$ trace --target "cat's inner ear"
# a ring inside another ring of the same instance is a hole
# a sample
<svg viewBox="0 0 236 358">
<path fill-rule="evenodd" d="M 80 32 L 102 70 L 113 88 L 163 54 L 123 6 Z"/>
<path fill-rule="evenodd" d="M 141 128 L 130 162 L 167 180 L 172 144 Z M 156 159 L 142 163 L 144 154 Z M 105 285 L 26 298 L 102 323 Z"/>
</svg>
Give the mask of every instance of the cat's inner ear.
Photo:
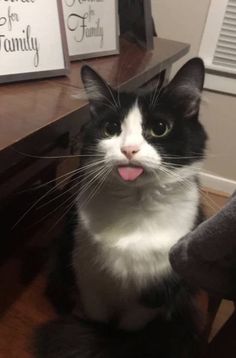
<svg viewBox="0 0 236 358">
<path fill-rule="evenodd" d="M 200 58 L 194 58 L 189 61 L 180 69 L 172 80 L 167 86 L 164 92 L 169 96 L 169 99 L 175 102 L 175 107 L 181 111 L 182 111 L 183 115 L 188 118 L 198 114 L 199 110 L 201 97 L 201 93 L 203 89 L 205 73 L 205 68 L 203 62 Z"/>
<path fill-rule="evenodd" d="M 118 97 L 116 91 L 108 85 L 104 79 L 95 71 L 89 66 L 86 65 L 81 68 L 81 75 L 82 81 L 84 85 L 88 99 L 90 103 L 90 109 L 94 112 L 104 106 L 114 110 L 118 110 L 118 103 L 117 99 Z"/>
</svg>

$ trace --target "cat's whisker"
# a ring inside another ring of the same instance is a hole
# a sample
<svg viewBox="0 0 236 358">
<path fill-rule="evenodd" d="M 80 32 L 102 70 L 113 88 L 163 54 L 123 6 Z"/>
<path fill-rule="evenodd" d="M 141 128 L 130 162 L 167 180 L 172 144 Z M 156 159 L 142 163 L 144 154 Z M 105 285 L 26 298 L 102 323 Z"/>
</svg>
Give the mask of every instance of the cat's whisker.
<svg viewBox="0 0 236 358">
<path fill-rule="evenodd" d="M 171 177 L 174 177 L 178 179 L 178 181 L 180 184 L 188 189 L 191 189 L 194 185 L 187 177 L 183 177 L 177 174 L 176 172 L 172 171 L 171 172 L 168 168 L 161 166 L 163 167 L 159 168 L 163 173 L 165 173 Z M 206 196 L 205 192 L 198 186 L 197 188 L 201 195 L 205 201 L 206 205 L 211 209 L 215 211 L 216 210 L 220 210 L 220 208 L 213 200 Z"/>
<path fill-rule="evenodd" d="M 190 181 L 188 181 L 187 177 L 178 175 L 178 174 L 171 170 L 167 169 L 167 168 L 162 166 L 158 169 L 162 171 L 166 174 L 173 178 L 178 179 L 175 181 L 186 184 L 187 187 L 187 184 L 191 186 L 194 184 Z"/>
<path fill-rule="evenodd" d="M 114 95 L 109 85 L 108 86 L 106 82 L 104 82 L 113 100 L 116 108 L 119 109 L 119 106 L 116 100 L 115 99 Z"/>
<path fill-rule="evenodd" d="M 116 77 L 116 84 L 117 84 L 116 88 L 117 92 L 117 97 L 119 98 L 117 98 L 120 109 L 121 108 L 120 93 L 120 83 L 121 75 L 123 72 L 124 68 L 127 63 L 128 59 L 128 57 L 130 61 L 129 52 L 128 50 L 125 54 L 119 67 L 118 73 Z"/>
<path fill-rule="evenodd" d="M 67 180 L 71 182 L 72 181 L 75 179 L 70 180 L 72 179 L 69 178 L 72 177 L 77 174 L 78 174 L 83 171 L 90 167 L 103 163 L 103 161 L 99 161 L 99 164 L 98 162 L 94 163 L 91 163 L 85 166 L 80 167 L 76 169 L 57 177 L 49 181 L 39 185 L 33 187 L 26 191 L 28 191 L 37 190 L 41 188 L 45 187 L 54 182 L 58 183 L 53 187 L 56 188 L 61 185 L 61 184 Z M 66 180 L 59 180 L 65 178 L 66 176 Z M 22 191 L 25 192 L 26 190 Z"/>
<path fill-rule="evenodd" d="M 218 157 L 222 154 L 220 153 L 214 153 L 206 149 L 204 152 L 204 156 L 211 157 Z M 190 152 L 194 155 L 201 155 L 201 153 L 191 151 L 193 152 Z"/>
<path fill-rule="evenodd" d="M 171 177 L 173 177 L 173 176 L 178 178 L 178 182 L 179 184 L 187 189 L 189 189 L 193 188 L 194 184 L 185 177 L 181 177 L 171 172 L 163 170 L 163 172 L 164 172 Z M 216 210 L 221 209 L 217 207 L 215 202 L 213 200 L 212 203 L 214 205 L 211 205 L 205 196 L 204 192 L 198 187 L 197 188 L 199 192 L 200 192 L 202 196 L 207 202 L 208 207 L 215 211 Z"/>
<path fill-rule="evenodd" d="M 204 158 L 204 156 L 203 155 L 195 156 L 197 155 L 189 156 L 181 156 L 175 155 L 177 156 L 172 156 L 162 155 L 162 158 L 165 159 L 174 159 L 172 160 L 176 159 L 174 160 L 183 159 L 198 159 L 203 160 Z"/>
<path fill-rule="evenodd" d="M 99 179 L 99 177 L 107 170 L 106 166 L 105 168 L 102 168 L 101 171 L 99 171 L 96 175 L 92 177 L 92 179 L 88 181 L 85 185 L 80 188 L 80 191 L 78 196 L 78 200 L 83 196 L 85 192 L 89 189 L 94 182 Z"/>
<path fill-rule="evenodd" d="M 50 184 L 55 183 L 57 182 L 57 186 L 60 186 L 61 182 L 62 184 L 63 182 L 64 181 L 60 180 L 66 177 L 68 178 L 65 180 L 70 180 L 70 177 L 74 177 L 72 176 L 75 175 L 78 169 L 71 171 L 53 179 L 49 181 L 42 183 L 44 184 L 36 185 L 28 189 L 23 190 L 18 193 L 22 193 L 32 191 L 38 190 L 47 186 Z"/>
<path fill-rule="evenodd" d="M 162 158 L 169 159 L 188 159 L 204 159 L 205 156 L 210 157 L 216 157 L 220 156 L 213 153 L 205 151 L 203 152 L 205 153 L 192 152 L 191 150 L 191 155 L 185 155 L 171 154 L 172 155 L 162 153 Z"/>
<path fill-rule="evenodd" d="M 101 188 L 105 182 L 110 173 L 111 173 L 112 169 L 113 168 L 108 168 L 103 174 L 102 173 L 103 177 L 101 181 L 98 181 L 97 185 L 95 186 L 94 190 L 87 199 L 86 197 L 86 201 L 81 204 L 80 203 L 80 207 L 84 207 L 86 205 L 94 198 L 97 193 Z"/>
<path fill-rule="evenodd" d="M 156 84 L 154 91 L 150 97 L 150 108 L 153 108 L 153 105 L 156 91 L 158 90 L 158 84 Z"/>
<path fill-rule="evenodd" d="M 165 165 L 170 169 L 179 169 L 184 168 L 184 165 L 182 164 L 170 163 L 165 161 L 164 160 L 163 165 Z M 202 169 L 202 173 L 203 173 L 214 175 L 218 175 L 215 172 L 207 170 L 208 169 L 202 168 L 200 169 Z"/>
<path fill-rule="evenodd" d="M 203 198 L 204 198 L 208 205 L 212 210 L 220 210 L 220 208 L 213 200 L 206 196 L 205 192 L 198 186 L 198 190 L 201 194 Z M 194 184 L 185 177 L 182 177 L 176 173 L 172 171 L 170 171 L 165 168 L 166 173 L 176 177 L 180 179 L 178 180 L 182 180 L 182 182 L 188 185 L 192 185 Z"/>
<path fill-rule="evenodd" d="M 33 203 L 25 212 L 17 221 L 12 227 L 11 230 L 14 230 L 17 225 L 35 208 L 38 204 L 42 202 L 42 200 L 48 196 L 48 195 L 53 193 L 57 188 L 61 186 L 61 184 L 69 180 L 67 174 L 66 177 L 54 186 L 48 191 Z M 90 163 L 82 167 L 71 172 L 71 173 L 73 172 L 73 175 L 85 170 L 90 167 L 95 166 L 99 164 L 98 161 L 96 162 Z M 103 160 L 100 162 L 102 163 L 105 161 Z"/>
<path fill-rule="evenodd" d="M 120 86 L 118 86 L 117 89 L 117 98 L 120 109 L 121 107 L 120 94 Z"/>
<path fill-rule="evenodd" d="M 27 157 L 37 159 L 66 159 L 70 158 L 85 157 L 99 157 L 102 155 L 98 154 L 90 154 L 86 155 L 78 154 L 67 155 L 55 156 L 40 156 L 23 152 L 19 151 L 14 148 L 11 149 L 13 150 L 19 154 L 25 157 Z"/>
<path fill-rule="evenodd" d="M 170 169 L 177 169 L 182 168 L 185 166 L 181 164 L 169 163 L 165 161 L 164 160 L 163 165 L 165 165 Z"/>
<path fill-rule="evenodd" d="M 62 207 L 69 201 L 72 200 L 73 204 L 74 204 L 76 196 L 78 195 L 78 190 L 77 192 L 72 194 L 64 201 L 54 209 L 52 210 L 37 221 L 33 224 L 36 225 L 42 222 L 49 217 L 54 213 L 56 212 Z"/>
<path fill-rule="evenodd" d="M 112 91 L 108 85 L 104 82 L 104 85 L 110 94 L 111 96 L 111 101 L 108 96 L 101 92 L 98 95 L 97 87 L 90 84 L 87 88 L 88 99 L 90 100 L 99 101 L 101 102 L 102 100 L 103 106 L 104 105 L 106 101 L 108 106 L 114 111 L 117 112 L 118 108 L 114 97 L 112 93 Z"/>
<path fill-rule="evenodd" d="M 105 97 L 106 102 L 103 102 L 103 106 L 105 106 L 115 112 L 117 112 L 117 108 L 106 98 Z"/>
<path fill-rule="evenodd" d="M 76 180 L 77 182 L 77 183 L 71 186 L 66 190 L 65 190 L 61 193 L 55 197 L 51 199 L 45 203 L 36 208 L 38 210 L 44 207 L 57 200 L 61 197 L 65 195 L 72 190 L 80 185 L 82 181 L 85 180 L 86 180 L 91 176 L 96 173 L 101 169 L 99 167 L 88 174 L 81 180 L 78 179 L 82 176 L 78 176 L 72 180 L 70 180 L 70 184 L 71 183 Z"/>
<path fill-rule="evenodd" d="M 97 87 L 90 84 L 88 85 L 87 90 L 90 101 L 91 100 L 103 101 L 103 105 L 104 104 L 104 100 L 108 103 L 115 112 L 117 112 L 119 108 L 119 106 L 117 102 L 113 93 L 113 91 L 108 84 L 104 81 L 103 82 L 105 88 L 106 86 L 106 91 L 107 89 L 110 95 L 111 99 L 108 96 L 101 92 L 98 95 Z"/>
<path fill-rule="evenodd" d="M 100 167 L 94 169 L 94 165 L 91 170 L 87 173 L 81 174 L 83 175 L 78 175 L 74 178 L 70 180 L 69 179 L 70 185 L 74 180 L 79 181 L 71 187 L 71 186 L 66 190 L 64 190 L 64 191 L 53 198 L 45 203 L 44 203 L 38 207 L 37 206 L 37 210 L 38 210 L 44 207 L 57 200 L 72 190 L 79 185 L 85 180 L 86 180 L 91 176 L 97 173 L 100 169 Z M 91 167 L 87 166 L 86 167 L 84 170 L 87 170 L 88 168 L 91 169 Z M 102 163 L 96 163 L 96 165 L 100 165 Z M 80 180 L 82 176 L 83 179 L 81 180 Z M 84 175 L 84 178 L 83 177 Z"/>
<path fill-rule="evenodd" d="M 43 221 L 47 218 L 52 214 L 56 212 L 59 209 L 65 205 L 68 201 L 72 200 L 72 203 L 75 204 L 75 202 L 76 198 L 79 193 L 79 189 L 74 193 L 72 193 L 69 197 L 53 210 L 51 211 L 38 221 L 34 224 L 38 224 Z M 74 185 L 74 186 L 69 188 L 69 190 L 67 190 L 67 192 L 72 190 L 74 188 L 78 187 L 81 183 L 79 182 Z M 90 173 L 91 175 L 94 173 Z M 46 203 L 49 204 L 49 203 L 50 202 Z M 87 177 L 86 178 L 87 180 Z"/>
<path fill-rule="evenodd" d="M 200 195 L 201 193 L 202 198 L 204 201 L 204 205 L 208 206 L 211 209 L 215 212 L 215 211 L 219 211 L 221 208 L 217 205 L 215 201 L 210 198 L 199 186 L 198 188 Z"/>
<path fill-rule="evenodd" d="M 73 207 L 75 204 L 74 200 L 72 200 L 72 201 L 66 208 L 66 209 L 56 222 L 55 222 L 49 230 L 48 232 L 50 233 L 65 217 Z"/>
<path fill-rule="evenodd" d="M 56 189 L 59 186 L 64 182 L 68 180 L 68 178 L 66 178 L 52 188 L 43 195 L 32 204 L 17 221 L 12 227 L 11 230 L 14 230 L 19 223 L 34 209 L 39 203 L 51 193 L 53 193 Z"/>
<path fill-rule="evenodd" d="M 106 166 L 104 168 L 104 164 L 103 166 L 100 166 L 94 170 L 91 171 L 91 170 L 86 171 L 81 177 L 82 178 L 80 182 L 83 183 L 85 180 L 86 182 L 88 178 L 92 175 L 98 173 L 103 170 L 105 170 Z"/>
<path fill-rule="evenodd" d="M 70 178 L 74 178 L 72 177 L 78 175 L 82 172 L 83 172 L 88 169 L 92 169 L 98 165 L 100 165 L 104 163 L 104 160 L 99 160 L 99 161 L 88 163 L 87 165 L 81 166 L 75 170 L 72 171 L 56 178 L 46 183 L 42 184 L 42 186 L 45 186 L 53 182 L 57 182 L 57 183 L 54 187 L 55 190 L 56 188 L 66 181 L 71 182 L 77 179 L 76 178 L 72 179 Z M 65 177 L 67 178 L 64 180 L 60 180 L 60 178 L 64 178 Z"/>
<path fill-rule="evenodd" d="M 61 197 L 65 195 L 73 189 L 79 185 L 79 182 L 78 182 L 71 187 L 66 190 L 64 190 L 64 191 L 53 198 L 44 203 L 36 208 L 36 210 L 39 210 L 47 206 L 53 202 L 57 200 Z M 77 178 L 76 178 L 77 180 L 79 179 Z"/>
<path fill-rule="evenodd" d="M 157 83 L 157 85 L 155 89 L 154 93 L 150 107 L 153 108 L 157 102 L 161 93 L 162 88 L 157 86 L 159 86 L 159 83 Z"/>
</svg>

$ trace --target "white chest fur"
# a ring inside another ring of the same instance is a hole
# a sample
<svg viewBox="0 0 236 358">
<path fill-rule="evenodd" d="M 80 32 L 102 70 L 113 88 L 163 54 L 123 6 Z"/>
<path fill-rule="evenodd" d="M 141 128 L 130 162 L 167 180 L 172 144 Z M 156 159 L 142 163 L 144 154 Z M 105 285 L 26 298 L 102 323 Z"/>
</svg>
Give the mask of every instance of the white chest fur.
<svg viewBox="0 0 236 358">
<path fill-rule="evenodd" d="M 85 210 L 79 212 L 81 223 L 91 240 L 95 242 L 100 256 L 94 259 L 99 262 L 101 266 L 107 270 L 115 276 L 125 280 L 130 279 L 141 285 L 153 277 L 157 278 L 169 267 L 168 258 L 168 252 L 171 246 L 192 229 L 196 216 L 197 211 L 198 195 L 197 187 L 194 183 L 189 189 L 184 188 L 180 185 L 162 195 L 154 188 L 150 188 L 141 194 L 136 188 L 136 196 L 133 192 L 127 197 L 124 192 L 122 196 L 110 193 L 105 190 L 101 192 L 94 202 Z"/>
<path fill-rule="evenodd" d="M 129 195 L 108 192 L 107 188 L 101 191 L 93 202 L 83 210 L 79 210 L 80 223 L 73 257 L 73 263 L 85 313 L 91 319 L 105 322 L 112 318 L 115 311 L 125 310 L 129 313 L 120 316 L 126 328 L 135 327 L 145 324 L 156 312 L 136 306 L 140 290 L 158 279 L 170 269 L 168 258 L 168 252 L 171 246 L 192 229 L 197 214 L 198 194 L 197 186 L 194 184 L 186 190 L 181 184 L 162 195 L 154 188 L 146 189 L 144 193 L 137 190 Z"/>
</svg>

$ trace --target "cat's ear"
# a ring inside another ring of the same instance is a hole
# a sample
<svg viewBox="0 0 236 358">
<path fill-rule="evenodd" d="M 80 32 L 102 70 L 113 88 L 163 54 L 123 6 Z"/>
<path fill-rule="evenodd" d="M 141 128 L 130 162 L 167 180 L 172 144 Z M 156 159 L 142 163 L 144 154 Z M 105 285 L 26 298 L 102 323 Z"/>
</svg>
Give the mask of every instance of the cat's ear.
<svg viewBox="0 0 236 358">
<path fill-rule="evenodd" d="M 110 108 L 117 109 L 118 107 L 118 103 L 116 99 L 116 91 L 110 87 L 100 75 L 88 65 L 84 65 L 81 70 L 81 76 L 87 95 L 88 99 L 90 103 L 90 108 L 93 113 L 105 106 Z"/>
<path fill-rule="evenodd" d="M 201 97 L 201 93 L 203 89 L 205 73 L 205 69 L 203 61 L 199 58 L 193 58 L 186 63 L 177 73 L 170 83 L 166 86 L 165 92 L 171 96 L 173 101 L 174 100 L 176 104 L 176 107 L 183 111 L 184 117 L 192 117 L 198 113 L 200 104 Z"/>
</svg>

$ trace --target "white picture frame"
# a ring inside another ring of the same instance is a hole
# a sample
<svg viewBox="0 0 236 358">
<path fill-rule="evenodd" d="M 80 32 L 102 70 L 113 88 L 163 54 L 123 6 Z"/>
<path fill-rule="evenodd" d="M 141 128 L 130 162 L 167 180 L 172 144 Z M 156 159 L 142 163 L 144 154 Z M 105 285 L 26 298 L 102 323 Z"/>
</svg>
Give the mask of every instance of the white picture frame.
<svg viewBox="0 0 236 358">
<path fill-rule="evenodd" d="M 61 0 L 21 0 L 13 1 L 11 0 L 1 1 L 0 26 L 0 83 L 20 81 L 65 75 L 69 74 L 69 58 L 67 45 L 65 31 Z"/>
<path fill-rule="evenodd" d="M 118 9 L 118 0 L 62 0 L 65 25 L 69 52 L 69 56 L 71 61 L 118 54 L 119 52 L 119 32 Z"/>
</svg>

